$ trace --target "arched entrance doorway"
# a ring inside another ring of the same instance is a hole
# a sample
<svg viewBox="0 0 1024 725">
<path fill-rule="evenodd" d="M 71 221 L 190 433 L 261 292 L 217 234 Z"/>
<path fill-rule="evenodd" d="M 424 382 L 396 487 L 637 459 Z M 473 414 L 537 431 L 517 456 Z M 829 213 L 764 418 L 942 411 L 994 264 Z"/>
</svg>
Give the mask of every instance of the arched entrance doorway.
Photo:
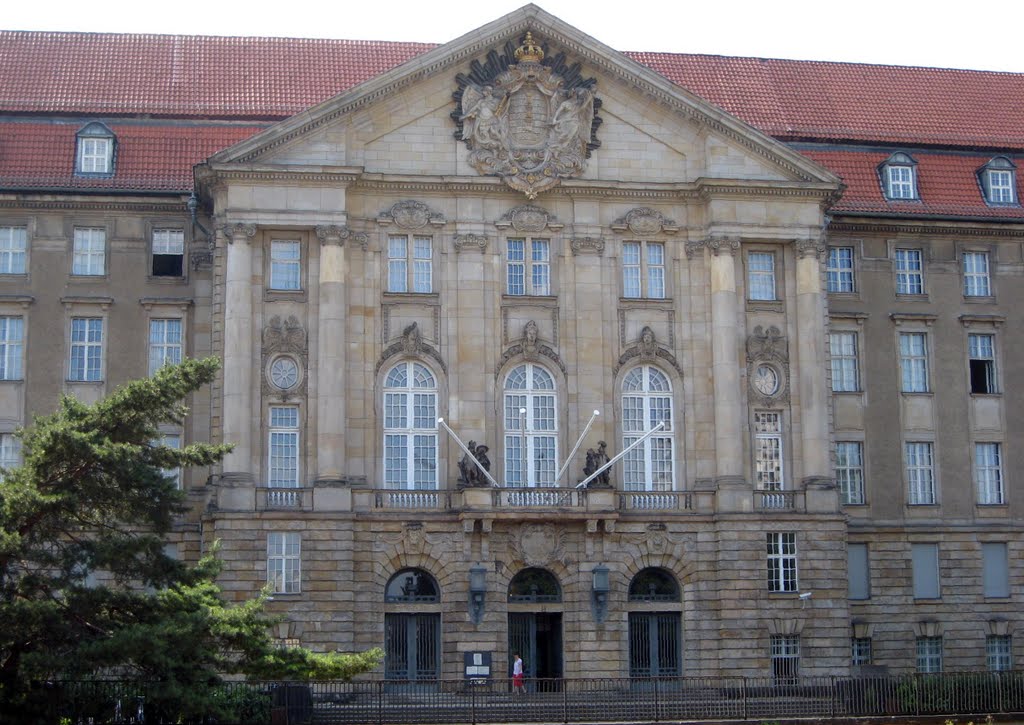
<svg viewBox="0 0 1024 725">
<path fill-rule="evenodd" d="M 562 600 L 561 591 L 558 581 L 550 572 L 540 568 L 528 568 L 519 572 L 510 582 L 508 592 L 509 611 L 508 620 L 509 667 L 511 674 L 513 657 L 517 653 L 523 658 L 528 690 L 551 690 L 557 684 L 552 681 L 563 677 L 562 626 L 562 611 L 552 611 L 552 604 L 560 604 Z"/>
<path fill-rule="evenodd" d="M 641 570 L 632 580 L 629 590 L 629 660 L 631 677 L 664 677 L 681 675 L 681 614 L 679 610 L 680 590 L 675 578 L 666 570 L 652 567 Z"/>
<path fill-rule="evenodd" d="M 390 579 L 385 590 L 385 602 L 388 606 L 385 615 L 385 679 L 395 681 L 419 681 L 436 680 L 440 674 L 440 598 L 438 585 L 432 576 L 421 569 L 402 569 Z"/>
</svg>

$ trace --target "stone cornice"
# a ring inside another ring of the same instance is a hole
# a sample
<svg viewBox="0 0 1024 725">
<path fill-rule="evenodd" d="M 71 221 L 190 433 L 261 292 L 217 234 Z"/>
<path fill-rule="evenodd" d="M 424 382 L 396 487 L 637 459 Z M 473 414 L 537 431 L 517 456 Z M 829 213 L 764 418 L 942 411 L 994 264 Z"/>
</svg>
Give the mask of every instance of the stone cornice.
<svg viewBox="0 0 1024 725">
<path fill-rule="evenodd" d="M 1024 237 L 1024 223 L 1017 221 L 1015 226 L 976 226 L 984 222 L 976 222 L 972 224 L 954 225 L 944 222 L 929 223 L 921 220 L 908 220 L 904 222 L 892 220 L 882 220 L 875 222 L 865 220 L 864 222 L 832 221 L 828 228 L 828 236 L 833 236 L 837 233 L 864 234 L 868 233 L 895 234 L 899 233 L 925 235 L 1000 237 Z"/>
<path fill-rule="evenodd" d="M 306 185 L 324 185 L 334 187 L 346 187 L 356 182 L 359 178 L 361 170 L 348 167 L 333 169 L 329 167 L 299 167 L 277 166 L 273 167 L 231 166 L 221 164 L 210 167 L 201 174 L 197 174 L 197 182 L 205 186 L 209 186 L 215 183 L 244 182 L 270 183 L 285 182 L 300 182 Z"/>
<path fill-rule="evenodd" d="M 118 200 L 61 198 L 57 199 L 42 198 L 40 199 L 12 198 L 10 199 L 0 199 L 0 209 L 17 209 L 51 211 L 87 211 L 145 213 L 156 213 L 172 215 L 181 215 L 183 219 L 187 218 L 183 201 L 163 202 L 139 200 Z"/>
</svg>

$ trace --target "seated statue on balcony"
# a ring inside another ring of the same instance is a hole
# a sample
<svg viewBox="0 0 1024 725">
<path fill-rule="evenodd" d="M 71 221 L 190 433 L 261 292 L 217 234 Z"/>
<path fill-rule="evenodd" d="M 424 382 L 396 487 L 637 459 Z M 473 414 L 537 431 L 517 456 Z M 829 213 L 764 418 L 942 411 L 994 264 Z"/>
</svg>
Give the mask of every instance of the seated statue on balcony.
<svg viewBox="0 0 1024 725">
<path fill-rule="evenodd" d="M 462 457 L 458 464 L 460 472 L 459 487 L 482 487 L 490 485 L 487 477 L 481 472 L 480 468 L 490 472 L 490 461 L 487 455 L 489 448 L 485 445 L 470 440 L 466 448 L 473 454 L 472 458 L 467 454 Z"/>
</svg>

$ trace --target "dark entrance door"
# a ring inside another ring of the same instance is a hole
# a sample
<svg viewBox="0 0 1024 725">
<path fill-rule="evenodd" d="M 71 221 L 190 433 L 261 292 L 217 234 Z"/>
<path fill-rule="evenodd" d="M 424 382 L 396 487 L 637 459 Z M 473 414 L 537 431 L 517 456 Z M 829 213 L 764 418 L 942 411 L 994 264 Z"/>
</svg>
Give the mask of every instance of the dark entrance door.
<svg viewBox="0 0 1024 725">
<path fill-rule="evenodd" d="M 524 672 L 527 679 L 527 688 L 531 690 L 547 690 L 556 688 L 557 683 L 550 681 L 563 677 L 562 638 L 562 613 L 510 613 L 508 630 L 509 644 L 509 673 L 512 668 L 512 655 L 519 652 L 524 662 Z"/>
<path fill-rule="evenodd" d="M 676 613 L 653 613 L 629 613 L 630 673 L 632 677 L 656 677 L 677 676 L 681 674 L 680 663 L 680 615 Z"/>
<path fill-rule="evenodd" d="M 385 678 L 391 680 L 421 681 L 438 679 L 439 674 L 439 648 L 440 614 L 385 614 Z"/>
</svg>

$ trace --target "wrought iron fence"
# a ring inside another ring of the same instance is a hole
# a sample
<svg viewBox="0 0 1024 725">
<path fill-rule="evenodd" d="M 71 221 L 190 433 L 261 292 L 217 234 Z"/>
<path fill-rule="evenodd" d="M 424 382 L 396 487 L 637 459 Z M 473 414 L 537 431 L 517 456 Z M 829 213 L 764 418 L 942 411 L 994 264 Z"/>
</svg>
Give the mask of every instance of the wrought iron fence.
<svg viewBox="0 0 1024 725">
<path fill-rule="evenodd" d="M 161 698 L 160 686 L 145 687 L 116 682 L 54 683 L 49 691 L 54 723 L 106 725 L 185 723 L 309 724 L 361 725 L 533 723 L 622 723 L 741 720 L 770 720 L 801 717 L 834 718 L 893 716 L 950 716 L 1019 715 L 1024 713 L 1024 671 L 860 677 L 803 677 L 781 684 L 769 678 L 703 678 L 681 677 L 603 679 L 539 679 L 527 681 L 525 693 L 515 693 L 506 679 L 284 683 L 227 683 L 221 687 L 217 712 L 211 715 L 185 715 Z"/>
</svg>

